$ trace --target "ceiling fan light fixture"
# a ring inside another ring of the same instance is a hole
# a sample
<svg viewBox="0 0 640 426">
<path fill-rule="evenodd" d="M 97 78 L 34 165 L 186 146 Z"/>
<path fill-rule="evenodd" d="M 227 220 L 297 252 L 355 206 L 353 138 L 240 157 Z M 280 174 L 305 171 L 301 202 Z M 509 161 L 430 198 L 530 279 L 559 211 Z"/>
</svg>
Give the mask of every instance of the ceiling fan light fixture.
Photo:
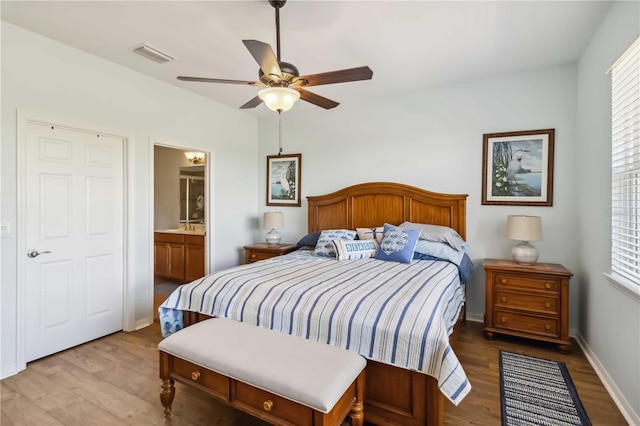
<svg viewBox="0 0 640 426">
<path fill-rule="evenodd" d="M 287 111 L 292 108 L 293 104 L 300 98 L 300 94 L 298 91 L 284 87 L 273 87 L 269 88 L 263 89 L 257 94 L 269 109 L 278 112 L 282 112 Z"/>
</svg>

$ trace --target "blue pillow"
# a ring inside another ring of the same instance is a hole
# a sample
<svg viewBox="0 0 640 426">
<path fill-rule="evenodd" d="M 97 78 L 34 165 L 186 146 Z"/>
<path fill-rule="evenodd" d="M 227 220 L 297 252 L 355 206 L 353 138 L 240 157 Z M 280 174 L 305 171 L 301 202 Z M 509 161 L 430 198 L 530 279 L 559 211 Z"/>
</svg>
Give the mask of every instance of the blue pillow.
<svg viewBox="0 0 640 426">
<path fill-rule="evenodd" d="M 317 256 L 328 257 L 336 257 L 335 247 L 332 240 L 339 240 L 337 239 L 348 240 L 354 240 L 356 235 L 356 231 L 341 229 L 336 230 L 323 230 L 320 235 L 313 254 Z"/>
<path fill-rule="evenodd" d="M 379 260 L 400 262 L 401 263 L 411 263 L 413 256 L 415 247 L 421 233 L 421 229 L 412 229 L 397 227 L 389 224 L 385 224 L 381 243 L 375 257 Z"/>
<path fill-rule="evenodd" d="M 297 242 L 297 246 L 300 247 L 304 247 L 306 246 L 311 247 L 315 247 L 318 241 L 319 237 L 321 233 L 320 231 L 316 231 L 308 234 L 302 238 Z"/>
</svg>

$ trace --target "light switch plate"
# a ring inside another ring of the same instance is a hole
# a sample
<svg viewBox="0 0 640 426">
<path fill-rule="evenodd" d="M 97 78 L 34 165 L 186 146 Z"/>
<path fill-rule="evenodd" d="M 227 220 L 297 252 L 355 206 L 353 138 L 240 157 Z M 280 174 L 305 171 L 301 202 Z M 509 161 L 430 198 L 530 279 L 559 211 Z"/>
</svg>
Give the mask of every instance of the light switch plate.
<svg viewBox="0 0 640 426">
<path fill-rule="evenodd" d="M 11 233 L 11 230 L 10 223 L 1 223 L 0 226 L 0 236 L 4 238 L 7 237 L 9 237 Z"/>
</svg>

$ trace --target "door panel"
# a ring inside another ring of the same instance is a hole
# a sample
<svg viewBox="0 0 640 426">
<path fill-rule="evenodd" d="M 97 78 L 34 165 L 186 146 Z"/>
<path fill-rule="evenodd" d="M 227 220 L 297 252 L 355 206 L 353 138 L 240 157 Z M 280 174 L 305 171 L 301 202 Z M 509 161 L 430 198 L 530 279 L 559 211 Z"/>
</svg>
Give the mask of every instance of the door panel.
<svg viewBox="0 0 640 426">
<path fill-rule="evenodd" d="M 122 329 L 123 322 L 124 261 L 124 139 L 33 123 L 27 123 L 26 128 L 26 187 L 25 196 L 26 244 L 28 250 L 36 250 L 42 254 L 27 259 L 25 276 L 26 314 L 25 358 L 27 362 Z"/>
<path fill-rule="evenodd" d="M 68 326 L 72 318 L 71 309 L 72 266 L 70 261 L 46 262 L 40 266 L 39 281 L 38 286 L 40 290 L 40 295 L 39 299 L 41 310 L 41 322 L 40 327 L 44 330 Z"/>
</svg>

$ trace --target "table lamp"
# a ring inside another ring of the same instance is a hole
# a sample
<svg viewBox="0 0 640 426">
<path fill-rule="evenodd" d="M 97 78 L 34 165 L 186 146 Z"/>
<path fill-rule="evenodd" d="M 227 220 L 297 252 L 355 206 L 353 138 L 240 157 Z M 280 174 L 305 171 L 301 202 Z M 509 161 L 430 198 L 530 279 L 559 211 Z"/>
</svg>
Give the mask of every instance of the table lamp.
<svg viewBox="0 0 640 426">
<path fill-rule="evenodd" d="M 271 229 L 266 235 L 266 242 L 271 245 L 277 244 L 281 241 L 281 237 L 276 229 L 280 229 L 284 228 L 284 220 L 282 212 L 265 212 L 263 218 L 263 229 Z"/>
<path fill-rule="evenodd" d="M 539 241 L 543 239 L 542 234 L 541 217 L 537 216 L 515 215 L 508 215 L 506 231 L 508 239 L 522 241 L 512 248 L 512 258 L 518 263 L 526 265 L 534 264 L 538 259 L 538 252 L 536 248 L 529 243 L 529 241 Z"/>
</svg>

